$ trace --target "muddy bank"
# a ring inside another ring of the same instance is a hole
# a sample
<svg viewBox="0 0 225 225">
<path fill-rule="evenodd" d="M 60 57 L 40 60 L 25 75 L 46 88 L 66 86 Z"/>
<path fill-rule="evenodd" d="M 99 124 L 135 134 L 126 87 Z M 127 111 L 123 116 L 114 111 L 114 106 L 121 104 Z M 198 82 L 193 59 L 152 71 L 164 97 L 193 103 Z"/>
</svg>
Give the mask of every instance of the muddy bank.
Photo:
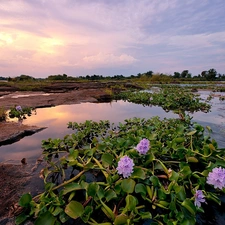
<svg viewBox="0 0 225 225">
<path fill-rule="evenodd" d="M 110 95 L 105 92 L 105 89 L 85 89 L 83 90 L 79 90 L 71 91 L 64 93 L 56 93 L 34 92 L 23 92 L 19 91 L 5 94 L 1 92 L 2 95 L 0 99 L 0 105 L 6 109 L 10 109 L 10 107 L 14 107 L 15 105 L 19 105 L 23 107 L 31 107 L 33 108 L 48 107 L 60 105 L 75 104 L 83 102 L 97 102 L 111 99 Z"/>
<path fill-rule="evenodd" d="M 13 122 L 0 122 L 0 145 L 10 144 L 14 142 L 18 141 L 25 136 L 31 135 L 42 130 L 46 128 L 47 127 L 41 127 L 24 125 L 19 123 Z"/>
</svg>

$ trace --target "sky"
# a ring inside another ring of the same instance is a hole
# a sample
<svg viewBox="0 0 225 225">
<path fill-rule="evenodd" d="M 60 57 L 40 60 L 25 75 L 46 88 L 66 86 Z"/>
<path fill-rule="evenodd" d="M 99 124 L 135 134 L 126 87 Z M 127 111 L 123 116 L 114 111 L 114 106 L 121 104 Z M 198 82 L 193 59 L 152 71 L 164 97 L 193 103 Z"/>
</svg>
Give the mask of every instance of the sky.
<svg viewBox="0 0 225 225">
<path fill-rule="evenodd" d="M 13 77 L 23 74 L 42 78 L 57 74 L 66 74 L 70 76 L 83 76 L 96 74 L 106 76 L 122 75 L 126 76 L 135 75 L 149 71 L 160 73 L 171 74 L 188 70 L 193 76 L 199 74 L 204 70 L 215 69 L 219 73 L 225 74 L 225 0 L 0 0 L 0 76 Z"/>
</svg>

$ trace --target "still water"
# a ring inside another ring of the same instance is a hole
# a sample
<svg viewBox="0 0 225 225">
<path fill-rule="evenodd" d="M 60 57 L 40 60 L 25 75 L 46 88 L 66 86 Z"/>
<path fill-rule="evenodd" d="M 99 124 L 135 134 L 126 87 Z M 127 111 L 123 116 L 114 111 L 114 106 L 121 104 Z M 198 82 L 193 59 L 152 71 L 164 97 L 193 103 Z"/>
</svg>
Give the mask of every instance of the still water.
<svg viewBox="0 0 225 225">
<path fill-rule="evenodd" d="M 161 119 L 166 118 L 178 118 L 178 116 L 172 112 L 165 112 L 161 107 L 153 106 L 149 107 L 121 101 L 114 101 L 110 103 L 85 103 L 70 105 L 64 105 L 48 108 L 41 108 L 36 110 L 37 114 L 30 117 L 23 121 L 24 124 L 34 125 L 42 127 L 43 126 L 48 128 L 30 136 L 25 137 L 18 142 L 0 147 L 0 162 L 15 163 L 20 163 L 21 158 L 27 158 L 27 162 L 32 164 L 35 163 L 36 159 L 41 156 L 42 151 L 41 146 L 41 141 L 50 138 L 62 138 L 67 134 L 71 133 L 72 129 L 67 129 L 67 124 L 69 121 L 74 122 L 83 122 L 86 120 L 100 121 L 98 120 L 109 120 L 114 123 L 122 122 L 126 119 L 136 117 L 145 118 L 147 119 L 158 115 Z M 210 126 L 213 131 L 213 136 L 218 143 L 220 148 L 221 147 L 225 148 L 225 101 L 221 101 L 217 98 L 212 99 L 212 107 L 211 112 L 207 113 L 199 112 L 192 114 L 193 120 L 205 126 Z M 200 91 L 202 99 L 207 98 L 209 92 Z"/>
</svg>

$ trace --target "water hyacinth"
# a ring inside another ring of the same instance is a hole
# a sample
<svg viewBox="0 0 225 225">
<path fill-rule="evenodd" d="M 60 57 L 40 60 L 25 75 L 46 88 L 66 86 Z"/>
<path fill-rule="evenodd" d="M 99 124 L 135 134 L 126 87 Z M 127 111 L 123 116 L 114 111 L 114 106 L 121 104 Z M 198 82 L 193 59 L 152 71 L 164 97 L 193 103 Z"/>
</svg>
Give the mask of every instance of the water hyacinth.
<svg viewBox="0 0 225 225">
<path fill-rule="evenodd" d="M 222 190 L 225 186 L 225 169 L 220 167 L 218 168 L 214 168 L 208 175 L 207 179 L 207 183 L 212 185 L 215 187 L 213 188 L 218 188 Z"/>
<path fill-rule="evenodd" d="M 18 106 L 15 107 L 17 111 L 22 111 L 22 107 L 18 105 Z"/>
<path fill-rule="evenodd" d="M 141 140 L 138 144 L 135 149 L 141 154 L 145 155 L 148 151 L 150 147 L 150 141 L 147 139 L 145 138 Z"/>
<path fill-rule="evenodd" d="M 201 207 L 201 203 L 204 203 L 205 201 L 205 196 L 202 191 L 203 190 L 196 190 L 196 192 L 194 196 L 195 198 L 195 203 L 194 201 L 195 206 L 200 207 Z"/>
<path fill-rule="evenodd" d="M 118 163 L 118 167 L 116 168 L 118 172 L 118 174 L 124 175 L 123 176 L 123 178 L 127 178 L 132 175 L 134 165 L 133 160 L 127 156 L 123 156 L 119 161 Z"/>
</svg>

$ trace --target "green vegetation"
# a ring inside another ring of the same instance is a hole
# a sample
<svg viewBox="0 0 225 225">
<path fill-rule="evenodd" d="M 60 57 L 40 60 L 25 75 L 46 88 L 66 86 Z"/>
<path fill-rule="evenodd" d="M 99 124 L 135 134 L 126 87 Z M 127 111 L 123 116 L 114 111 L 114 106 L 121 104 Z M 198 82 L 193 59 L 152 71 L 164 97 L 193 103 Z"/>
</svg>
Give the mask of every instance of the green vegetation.
<svg viewBox="0 0 225 225">
<path fill-rule="evenodd" d="M 50 224 L 54 225 L 63 224 L 118 225 L 167 224 L 196 225 L 196 217 L 205 217 L 204 212 L 222 203 L 220 199 L 224 194 L 225 180 L 221 181 L 222 188 L 215 185 L 211 179 L 209 182 L 209 175 L 212 179 L 213 170 L 223 170 L 219 167 L 225 168 L 224 149 L 218 148 L 217 142 L 210 137 L 211 129 L 192 122 L 190 116 L 184 112 L 209 111 L 210 105 L 189 91 L 174 87 L 164 88 L 152 93 L 140 91 L 120 93 L 117 97 L 139 104 L 148 105 L 152 104 L 161 106 L 166 110 L 172 110 L 180 114 L 180 119 L 168 119 L 160 120 L 157 116 L 150 119 L 131 118 L 119 123 L 118 126 L 107 121 L 96 122 L 88 120 L 83 123 L 69 122 L 67 128 L 72 129 L 72 133 L 62 138 L 42 140 L 43 155 L 48 165 L 42 170 L 41 175 L 44 181 L 44 192 L 34 197 L 27 193 L 20 198 L 19 205 L 23 207 L 23 211 L 16 219 L 16 224 L 22 224 L 28 220 L 34 221 L 35 225 Z M 132 163 L 126 166 L 132 167 L 130 173 L 125 176 L 119 167 L 119 163 L 127 156 Z M 141 140 L 149 141 L 148 150 L 143 154 L 139 151 Z"/>
<path fill-rule="evenodd" d="M 151 83 L 178 83 L 187 81 L 190 82 L 198 81 L 202 82 L 207 81 L 224 81 L 225 79 L 225 74 L 221 74 L 217 72 L 214 68 L 211 68 L 211 69 L 203 71 L 199 74 L 197 75 L 193 75 L 188 71 L 190 70 L 184 70 L 181 72 L 174 72 L 174 74 L 155 73 L 151 70 L 143 73 L 139 73 L 136 75 L 125 76 L 121 74 L 120 75 L 108 76 L 98 75 L 94 74 L 94 75 L 79 76 L 77 77 L 69 76 L 66 74 L 49 75 L 47 78 L 41 78 L 35 79 L 34 77 L 27 75 L 22 74 L 22 75 L 13 78 L 9 77 L 8 78 L 4 77 L 0 77 L 0 80 L 7 80 L 10 82 L 17 82 L 26 81 L 24 82 L 30 81 L 28 82 L 35 81 L 45 81 L 49 82 L 56 81 L 77 81 L 75 82 L 84 81 L 113 81 L 111 80 L 118 81 L 132 81 L 130 80 L 137 82 L 143 80 L 147 80 Z"/>
<path fill-rule="evenodd" d="M 17 219 L 17 225 L 30 218 L 35 220 L 35 224 L 62 224 L 67 221 L 76 220 L 78 225 L 82 221 L 86 224 L 142 224 L 147 220 L 151 224 L 195 224 L 197 214 L 204 214 L 204 209 L 215 203 L 220 204 L 220 196 L 223 192 L 214 190 L 206 181 L 209 173 L 214 167 L 225 166 L 223 149 L 218 149 L 216 141 L 210 139 L 210 128 L 207 128 L 207 134 L 201 125 L 176 119 L 167 119 L 161 120 L 156 117 L 148 120 L 136 118 L 126 120 L 115 127 L 107 121 L 94 122 L 90 120 L 80 124 L 69 122 L 68 127 L 73 129 L 74 133 L 66 136 L 62 139 L 49 139 L 42 142 L 44 156 L 49 164 L 42 172 L 46 190 L 41 194 L 33 198 L 28 193 L 22 196 L 19 203 L 25 210 Z M 117 169 L 118 161 L 125 155 L 130 157 L 134 163 L 133 172 L 129 178 L 124 178 L 119 175 Z M 151 147 L 146 155 L 140 155 L 136 149 L 137 144 L 144 138 L 149 139 Z M 195 205 L 195 194 L 198 189 L 203 191 L 207 204 L 203 203 L 200 208 Z"/>
<path fill-rule="evenodd" d="M 36 110 L 29 107 L 23 107 L 23 108 L 20 106 L 14 106 L 16 107 L 11 107 L 9 113 L 8 113 L 10 118 L 18 118 L 20 120 L 26 119 L 27 116 L 31 116 L 32 115 L 32 111 Z"/>
<path fill-rule="evenodd" d="M 191 112 L 200 111 L 208 112 L 210 110 L 211 106 L 207 103 L 202 101 L 197 95 L 192 93 L 186 89 L 173 87 L 173 88 L 168 87 L 170 88 L 167 88 L 157 89 L 157 91 L 152 93 L 140 91 L 138 92 L 123 92 L 119 93 L 116 97 L 116 99 L 121 99 L 129 101 L 127 102 L 132 102 L 137 104 L 141 104 L 146 106 L 153 105 L 161 106 L 165 111 L 173 110 L 176 113 L 180 114 L 185 115 L 185 111 Z"/>
</svg>

